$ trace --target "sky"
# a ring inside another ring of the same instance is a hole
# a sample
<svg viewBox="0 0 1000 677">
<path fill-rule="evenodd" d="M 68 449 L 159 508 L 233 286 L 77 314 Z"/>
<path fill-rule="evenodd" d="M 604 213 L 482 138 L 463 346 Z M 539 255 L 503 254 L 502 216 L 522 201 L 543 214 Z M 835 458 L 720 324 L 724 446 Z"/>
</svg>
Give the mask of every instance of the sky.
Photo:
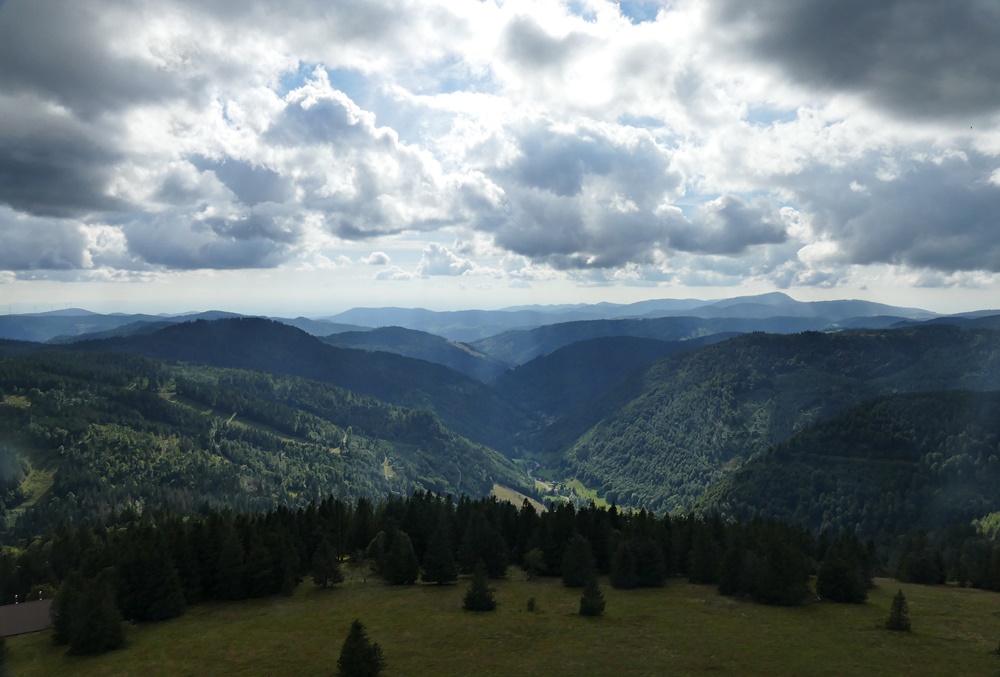
<svg viewBox="0 0 1000 677">
<path fill-rule="evenodd" d="M 215 308 L 255 314 L 324 316 L 355 306 L 419 306 L 438 310 L 666 298 L 719 298 L 781 290 L 801 300 L 858 298 L 947 312 L 1000 307 L 1000 6 L 995 0 L 679 0 L 675 1 L 355 0 L 0 0 L 0 309 L 11 313 L 78 307 L 104 312 L 182 312 Z"/>
</svg>

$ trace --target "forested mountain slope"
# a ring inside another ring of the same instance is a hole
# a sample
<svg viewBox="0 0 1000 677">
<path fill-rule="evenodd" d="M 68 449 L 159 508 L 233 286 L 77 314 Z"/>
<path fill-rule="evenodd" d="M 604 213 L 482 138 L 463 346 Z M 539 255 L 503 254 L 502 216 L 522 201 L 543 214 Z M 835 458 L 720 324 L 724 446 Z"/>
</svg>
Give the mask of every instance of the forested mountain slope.
<svg viewBox="0 0 1000 677">
<path fill-rule="evenodd" d="M 382 327 L 374 330 L 343 332 L 319 338 L 322 342 L 339 347 L 361 349 L 369 351 L 385 351 L 440 364 L 479 381 L 488 382 L 511 366 L 482 354 L 464 344 L 451 341 L 435 334 L 399 327 Z"/>
<path fill-rule="evenodd" d="M 507 399 L 521 403 L 525 408 L 551 416 L 564 414 L 582 405 L 612 387 L 631 371 L 651 364 L 660 358 L 685 347 L 687 342 L 670 342 L 626 336 L 617 336 L 580 341 L 529 361 L 498 376 L 491 384 L 495 390 Z"/>
<path fill-rule="evenodd" d="M 566 470 L 621 504 L 660 510 L 687 509 L 710 486 L 720 481 L 751 456 L 809 426 L 870 398 L 891 393 L 955 389 L 978 390 L 1000 389 L 1000 332 L 933 326 L 902 330 L 786 335 L 750 334 L 692 352 L 667 357 L 651 367 L 634 387 L 640 393 L 583 435 L 565 454 Z"/>
<path fill-rule="evenodd" d="M 885 543 L 897 535 L 923 529 L 932 532 L 956 524 L 967 524 L 1000 509 L 1000 393 L 949 392 L 896 394 L 867 402 L 829 419 L 810 426 L 787 441 L 757 455 L 707 493 L 699 503 L 700 508 L 739 518 L 766 516 L 800 524 L 814 530 L 829 529 L 834 533 L 845 530 Z"/>
<path fill-rule="evenodd" d="M 0 357 L 0 465 L 5 480 L 0 485 L 0 509 L 17 521 L 22 534 L 65 520 L 105 514 L 109 511 L 160 505 L 186 513 L 204 504 L 254 510 L 300 504 L 329 495 L 378 497 L 394 491 L 406 494 L 418 489 L 487 495 L 495 482 L 525 492 L 533 491 L 526 477 L 498 452 L 471 442 L 447 430 L 433 414 L 396 407 L 322 383 L 289 376 L 185 365 L 175 366 L 128 354 L 49 352 Z"/>
<path fill-rule="evenodd" d="M 600 337 L 628 336 L 666 341 L 681 341 L 718 334 L 728 335 L 758 331 L 786 333 L 825 329 L 830 323 L 829 319 L 811 317 L 733 318 L 666 317 L 651 319 L 628 319 L 569 322 L 549 325 L 527 330 L 510 331 L 470 343 L 476 350 L 504 362 L 519 365 L 573 343 Z"/>
<path fill-rule="evenodd" d="M 432 410 L 451 430 L 472 440 L 502 451 L 513 449 L 517 433 L 533 426 L 530 417 L 515 406 L 499 397 L 482 383 L 440 365 L 395 354 L 343 348 L 327 345 L 302 331 L 276 322 L 257 317 L 209 322 L 202 321 L 171 326 L 147 336 L 135 336 L 74 344 L 75 349 L 121 350 L 163 359 L 288 374 L 325 382 L 408 408 Z"/>
</svg>

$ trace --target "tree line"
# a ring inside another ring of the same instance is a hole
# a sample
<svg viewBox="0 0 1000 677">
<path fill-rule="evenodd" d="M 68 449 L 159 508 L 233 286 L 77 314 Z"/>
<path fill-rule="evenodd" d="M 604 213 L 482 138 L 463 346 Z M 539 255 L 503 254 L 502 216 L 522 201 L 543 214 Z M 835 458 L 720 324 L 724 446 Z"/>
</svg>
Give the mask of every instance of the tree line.
<svg viewBox="0 0 1000 677">
<path fill-rule="evenodd" d="M 282 507 L 259 514 L 207 508 L 188 517 L 157 510 L 115 513 L 99 523 L 65 523 L 0 558 L 0 597 L 54 594 L 54 634 L 78 653 L 107 650 L 121 644 L 120 620 L 155 621 L 178 616 L 189 605 L 209 600 L 233 600 L 291 593 L 300 581 L 310 579 L 322 588 L 338 584 L 344 562 L 366 567 L 392 585 L 451 584 L 480 567 L 488 578 L 503 578 L 511 565 L 521 566 L 532 576 L 560 576 L 569 587 L 586 587 L 598 574 L 620 589 L 662 586 L 675 575 L 718 587 L 719 592 L 766 604 L 797 605 L 809 598 L 809 575 L 819 574 L 821 595 L 835 601 L 863 601 L 876 565 L 871 550 L 847 534 L 827 543 L 796 527 L 774 521 L 727 522 L 717 517 L 657 516 L 645 511 L 623 512 L 614 507 L 552 505 L 549 511 L 538 511 L 527 501 L 519 507 L 497 499 L 458 498 L 419 491 L 408 497 L 390 496 L 376 504 L 364 497 L 350 502 L 331 497 L 299 508 Z"/>
</svg>

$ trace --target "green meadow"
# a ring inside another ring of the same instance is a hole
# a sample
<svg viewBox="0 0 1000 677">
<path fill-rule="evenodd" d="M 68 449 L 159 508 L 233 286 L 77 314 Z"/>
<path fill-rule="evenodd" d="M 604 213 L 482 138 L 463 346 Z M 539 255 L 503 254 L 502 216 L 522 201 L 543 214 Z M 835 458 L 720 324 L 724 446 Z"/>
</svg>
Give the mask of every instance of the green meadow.
<svg viewBox="0 0 1000 677">
<path fill-rule="evenodd" d="M 17 677 L 64 675 L 138 676 L 143 675 L 334 675 L 341 645 L 353 618 L 359 618 L 383 648 L 389 675 L 699 675 L 1000 675 L 1000 657 L 993 653 L 1000 640 L 1000 594 L 947 586 L 923 587 L 881 579 L 865 605 L 810 603 L 798 608 L 766 607 L 718 596 L 714 588 L 673 580 L 661 589 L 618 591 L 603 584 L 608 609 L 602 618 L 582 618 L 576 614 L 580 591 L 564 589 L 558 579 L 528 580 L 514 567 L 508 580 L 494 583 L 499 606 L 495 613 L 475 614 L 460 609 L 467 582 L 452 587 L 390 587 L 352 571 L 339 588 L 325 592 L 303 583 L 292 597 L 193 606 L 180 619 L 130 628 L 127 648 L 97 657 L 70 657 L 44 633 L 8 639 L 10 674 Z M 900 587 L 908 598 L 913 633 L 895 633 L 882 628 L 893 595 Z M 536 611 L 527 611 L 528 598 L 534 598 Z"/>
</svg>

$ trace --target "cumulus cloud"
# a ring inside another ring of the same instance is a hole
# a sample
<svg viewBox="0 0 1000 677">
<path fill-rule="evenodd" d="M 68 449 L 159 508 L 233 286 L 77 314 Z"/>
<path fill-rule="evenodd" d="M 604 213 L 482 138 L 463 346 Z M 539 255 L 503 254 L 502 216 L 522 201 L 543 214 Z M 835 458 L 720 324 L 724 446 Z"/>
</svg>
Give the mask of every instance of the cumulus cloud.
<svg viewBox="0 0 1000 677">
<path fill-rule="evenodd" d="M 992 3 L 883 0 L 844 3 L 716 0 L 503 3 L 292 0 L 288 3 L 168 0 L 152 5 L 75 0 L 0 2 L 0 270 L 53 278 L 75 272 L 105 279 L 188 270 L 378 266 L 378 280 L 480 276 L 527 282 L 559 277 L 581 284 L 735 284 L 752 281 L 783 287 L 840 285 L 861 268 L 893 267 L 908 284 L 962 285 L 1000 271 L 1000 134 L 1000 10 Z M 385 255 L 400 236 L 432 242 L 408 272 Z"/>
<path fill-rule="evenodd" d="M 417 268 L 418 274 L 425 276 L 452 276 L 461 275 L 474 270 L 475 266 L 471 259 L 461 258 L 447 248 L 436 243 L 430 243 L 423 249 L 422 256 Z"/>
<path fill-rule="evenodd" d="M 877 157 L 831 173 L 824 168 L 821 177 L 808 171 L 794 178 L 793 184 L 819 235 L 834 246 L 827 245 L 827 258 L 857 264 L 887 263 L 930 268 L 945 272 L 982 270 L 1000 272 L 1000 188 L 989 180 L 992 160 L 975 154 L 917 157 L 899 163 L 895 173 L 885 174 Z M 859 180 L 865 187 L 864 191 L 855 190 L 851 185 Z"/>
<path fill-rule="evenodd" d="M 674 249 L 695 253 L 735 255 L 742 253 L 750 246 L 762 244 L 780 244 L 787 239 L 781 216 L 774 207 L 765 203 L 747 204 L 737 196 L 727 195 L 708 202 L 698 208 L 692 221 L 677 219 L 672 220 L 669 235 L 669 243 Z"/>
<path fill-rule="evenodd" d="M 65 270 L 91 267 L 92 263 L 87 236 L 81 224 L 72 221 L 37 217 L 21 214 L 8 207 L 0 207 L 0 241 L 3 245 L 0 249 L 0 268 L 14 271 L 37 270 Z"/>
<path fill-rule="evenodd" d="M 371 252 L 370 256 L 361 258 L 361 262 L 368 265 L 383 266 L 391 264 L 391 259 L 389 255 L 381 251 Z"/>
</svg>

